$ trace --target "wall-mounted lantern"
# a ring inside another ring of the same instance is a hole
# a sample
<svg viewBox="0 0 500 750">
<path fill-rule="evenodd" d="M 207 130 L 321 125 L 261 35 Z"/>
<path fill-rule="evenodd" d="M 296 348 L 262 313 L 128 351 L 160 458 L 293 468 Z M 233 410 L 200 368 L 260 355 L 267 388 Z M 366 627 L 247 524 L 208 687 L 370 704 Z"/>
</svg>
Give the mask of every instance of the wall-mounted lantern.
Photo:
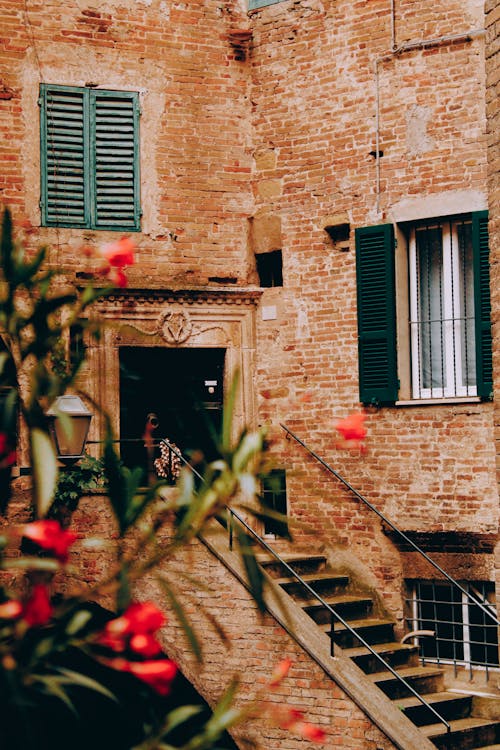
<svg viewBox="0 0 500 750">
<path fill-rule="evenodd" d="M 49 429 L 55 445 L 58 460 L 67 465 L 75 463 L 83 457 L 92 415 L 80 397 L 76 395 L 63 395 L 56 398 L 52 406 L 46 413 L 49 420 Z"/>
</svg>

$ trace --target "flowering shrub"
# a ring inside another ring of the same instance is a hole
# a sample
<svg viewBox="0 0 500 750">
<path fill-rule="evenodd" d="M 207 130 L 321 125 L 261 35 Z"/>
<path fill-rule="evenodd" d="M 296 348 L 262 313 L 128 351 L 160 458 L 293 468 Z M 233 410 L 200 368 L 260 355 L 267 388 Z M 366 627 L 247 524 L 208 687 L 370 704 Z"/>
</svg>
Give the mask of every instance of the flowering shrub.
<svg viewBox="0 0 500 750">
<path fill-rule="evenodd" d="M 14 243 L 10 215 L 4 212 L 1 242 L 0 329 L 3 346 L 0 357 L 0 473 L 1 511 L 4 515 L 0 544 L 0 747 L 12 750 L 47 750 L 91 748 L 95 750 L 203 750 L 222 745 L 224 732 L 256 710 L 252 702 L 238 712 L 231 706 L 238 683 L 232 682 L 213 714 L 206 716 L 197 706 L 180 704 L 175 690 L 180 678 L 176 664 L 164 653 L 157 634 L 167 624 L 165 616 L 155 603 L 136 600 L 136 582 L 201 532 L 209 518 L 225 519 L 226 508 L 240 496 L 258 501 L 259 478 L 267 466 L 264 432 L 244 432 L 235 443 L 231 439 L 232 391 L 224 415 L 218 459 L 207 466 L 202 482 L 188 470 L 181 471 L 177 493 L 166 493 L 162 480 L 138 493 L 142 471 L 125 469 L 116 453 L 109 418 L 103 415 L 108 426 L 102 461 L 106 488 L 118 531 L 113 560 L 102 580 L 91 588 L 83 583 L 77 593 L 61 594 L 78 535 L 58 521 L 58 463 L 44 414 L 67 389 L 75 388 L 84 353 L 68 355 L 55 366 L 53 352 L 66 346 L 71 328 L 92 337 L 99 336 L 99 323 L 92 318 L 92 304 L 112 290 L 112 286 L 73 288 L 56 269 L 45 269 L 45 248 L 27 259 L 22 248 Z M 15 459 L 16 430 L 19 422 L 27 434 L 32 476 L 32 522 L 20 524 L 9 523 L 11 472 Z M 125 268 L 135 262 L 132 240 L 125 238 L 104 247 L 99 255 L 106 263 L 95 270 L 97 277 L 117 286 L 127 286 Z M 322 741 L 323 732 L 309 724 L 297 710 L 281 706 L 275 720 L 282 726 L 312 741 Z M 238 532 L 251 589 L 259 606 L 263 608 L 261 575 L 243 531 Z M 272 692 L 286 676 L 291 663 L 286 660 L 279 665 L 265 689 Z M 200 646 L 178 601 L 175 605 L 195 654 Z M 167 543 L 155 544 L 158 533 L 175 519 Z M 115 602 L 112 611 L 103 608 L 99 603 L 103 592 Z M 72 496 L 65 509 L 74 510 L 79 498 Z M 259 706 L 266 708 L 265 695 L 257 695 Z M 174 598 L 163 579 L 163 589 Z"/>
</svg>

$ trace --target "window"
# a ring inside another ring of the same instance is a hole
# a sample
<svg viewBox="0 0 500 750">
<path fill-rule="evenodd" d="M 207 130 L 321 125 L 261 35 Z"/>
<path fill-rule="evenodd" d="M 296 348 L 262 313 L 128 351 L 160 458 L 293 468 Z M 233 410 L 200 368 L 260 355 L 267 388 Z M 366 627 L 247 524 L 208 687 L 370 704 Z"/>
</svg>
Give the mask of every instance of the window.
<svg viewBox="0 0 500 750">
<path fill-rule="evenodd" d="M 271 252 L 256 254 L 256 263 L 260 286 L 269 288 L 274 287 L 279 287 L 283 286 L 282 262 L 282 250 L 276 250 Z"/>
<path fill-rule="evenodd" d="M 411 302 L 410 323 L 412 374 L 412 389 L 414 398 L 441 398 L 449 396 L 462 396 L 477 395 L 474 336 L 474 301 L 472 239 L 471 221 L 455 222 L 450 222 L 419 225 L 411 227 L 409 237 L 410 298 Z"/>
<path fill-rule="evenodd" d="M 249 0 L 248 5 L 248 9 L 251 10 L 270 5 L 278 3 L 284 0 Z"/>
<path fill-rule="evenodd" d="M 363 228 L 356 230 L 360 394 L 362 403 L 396 403 L 405 389 L 410 399 L 435 399 L 469 397 L 492 398 L 492 373 L 487 212 L 476 212 L 467 217 L 420 222 L 401 228 L 405 257 L 404 284 L 400 273 L 396 284 L 396 247 L 394 226 L 389 224 Z"/>
<path fill-rule="evenodd" d="M 288 537 L 288 525 L 286 521 L 287 507 L 286 482 L 286 474 L 284 469 L 274 469 L 263 479 L 262 496 L 263 505 L 269 510 L 269 515 L 264 518 L 264 531 L 265 535 L 275 535 L 284 537 Z"/>
<path fill-rule="evenodd" d="M 494 596 L 494 584 L 489 582 L 461 583 L 462 588 L 477 600 L 485 603 L 482 608 L 470 600 L 468 596 L 450 583 L 439 581 L 426 581 L 419 580 L 410 582 L 410 595 L 407 601 L 409 606 L 406 622 L 410 630 L 434 630 L 435 637 L 419 637 L 420 657 L 427 661 L 449 663 L 470 668 L 475 667 L 490 668 L 499 666 L 498 640 L 498 629 L 495 618 Z M 487 614 L 490 610 L 493 618 Z"/>
<path fill-rule="evenodd" d="M 137 92 L 110 91 L 42 84 L 40 91 L 41 123 L 41 197 L 42 225 L 47 226 L 76 227 L 132 231 L 140 228 L 138 145 L 139 121 L 139 101 Z"/>
</svg>

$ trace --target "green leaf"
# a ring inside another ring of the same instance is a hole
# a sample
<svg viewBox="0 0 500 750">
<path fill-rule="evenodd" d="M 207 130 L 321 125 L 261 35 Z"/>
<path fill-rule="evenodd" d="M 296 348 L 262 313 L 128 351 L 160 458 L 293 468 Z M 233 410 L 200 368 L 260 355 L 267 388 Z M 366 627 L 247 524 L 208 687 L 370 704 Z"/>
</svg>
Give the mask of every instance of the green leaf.
<svg viewBox="0 0 500 750">
<path fill-rule="evenodd" d="M 107 689 L 107 688 L 97 681 L 85 675 L 63 667 L 58 667 L 57 670 L 62 676 L 59 680 L 61 684 L 72 684 L 92 690 L 99 693 L 113 701 L 118 703 L 116 696 Z"/>
<path fill-rule="evenodd" d="M 262 450 L 263 446 L 263 434 L 260 430 L 254 432 L 250 432 L 243 435 L 233 457 L 232 467 L 235 473 L 239 473 L 246 469 L 250 460 Z"/>
<path fill-rule="evenodd" d="M 104 453 L 103 457 L 105 474 L 108 481 L 108 494 L 116 518 L 118 523 L 121 537 L 125 533 L 127 528 L 126 519 L 127 501 L 128 499 L 127 494 L 126 469 L 122 468 L 119 458 L 114 448 L 111 428 L 108 418 L 104 449 Z"/>
<path fill-rule="evenodd" d="M 47 433 L 39 428 L 34 427 L 31 432 L 31 444 L 32 460 L 33 480 L 35 499 L 35 505 L 38 517 L 43 518 L 48 511 L 51 505 L 56 485 L 58 473 L 57 461 L 54 447 Z"/>
<path fill-rule="evenodd" d="M 119 570 L 118 579 L 118 587 L 116 595 L 117 600 L 116 605 L 118 612 L 123 612 L 129 605 L 132 598 L 132 594 L 130 586 L 129 573 L 129 565 L 123 564 Z"/>
<path fill-rule="evenodd" d="M 73 636 L 85 627 L 92 617 L 92 614 L 87 610 L 78 610 L 75 614 L 71 619 L 66 627 L 66 634 L 69 636 Z"/>
<path fill-rule="evenodd" d="M 5 570 L 12 569 L 20 569 L 46 571 L 50 571 L 53 572 L 58 570 L 62 567 L 57 560 L 44 558 L 23 556 L 19 558 L 11 558 L 3 560 L 0 567 Z"/>
<path fill-rule="evenodd" d="M 225 453 L 229 452 L 231 444 L 232 432 L 232 426 L 234 410 L 239 382 L 239 371 L 236 371 L 224 403 L 222 429 L 222 441 L 221 450 Z"/>
<path fill-rule="evenodd" d="M 254 551 L 251 540 L 247 533 L 238 524 L 236 527 L 236 533 L 239 547 L 243 563 L 246 571 L 249 588 L 252 595 L 260 611 L 265 613 L 266 609 L 263 597 L 264 575 L 255 557 Z"/>
<path fill-rule="evenodd" d="M 62 687 L 60 679 L 54 676 L 36 675 L 33 676 L 33 682 L 42 684 L 46 692 L 58 698 L 69 708 L 71 712 L 77 715 L 77 710 L 66 692 Z"/>
<path fill-rule="evenodd" d="M 194 705 L 184 705 L 173 710 L 167 715 L 165 723 L 164 734 L 167 734 L 172 731 L 180 725 L 191 719 L 203 711 L 203 707 Z"/>
<path fill-rule="evenodd" d="M 167 596 L 176 615 L 196 657 L 200 662 L 202 659 L 202 652 L 200 643 L 192 627 L 191 626 L 183 608 L 176 596 L 168 580 L 162 576 L 158 576 L 158 580 L 162 589 Z"/>
</svg>

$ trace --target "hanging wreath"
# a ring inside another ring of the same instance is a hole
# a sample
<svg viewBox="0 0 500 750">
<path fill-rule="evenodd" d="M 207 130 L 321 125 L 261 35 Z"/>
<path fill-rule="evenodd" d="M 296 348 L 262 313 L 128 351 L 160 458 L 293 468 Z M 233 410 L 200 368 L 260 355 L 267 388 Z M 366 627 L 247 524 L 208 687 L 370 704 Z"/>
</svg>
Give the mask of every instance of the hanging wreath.
<svg viewBox="0 0 500 750">
<path fill-rule="evenodd" d="M 165 440 L 160 442 L 160 456 L 154 460 L 154 466 L 158 477 L 166 479 L 173 482 L 177 480 L 181 473 L 182 463 L 179 457 L 180 451 L 178 447 L 173 443 Z"/>
</svg>

